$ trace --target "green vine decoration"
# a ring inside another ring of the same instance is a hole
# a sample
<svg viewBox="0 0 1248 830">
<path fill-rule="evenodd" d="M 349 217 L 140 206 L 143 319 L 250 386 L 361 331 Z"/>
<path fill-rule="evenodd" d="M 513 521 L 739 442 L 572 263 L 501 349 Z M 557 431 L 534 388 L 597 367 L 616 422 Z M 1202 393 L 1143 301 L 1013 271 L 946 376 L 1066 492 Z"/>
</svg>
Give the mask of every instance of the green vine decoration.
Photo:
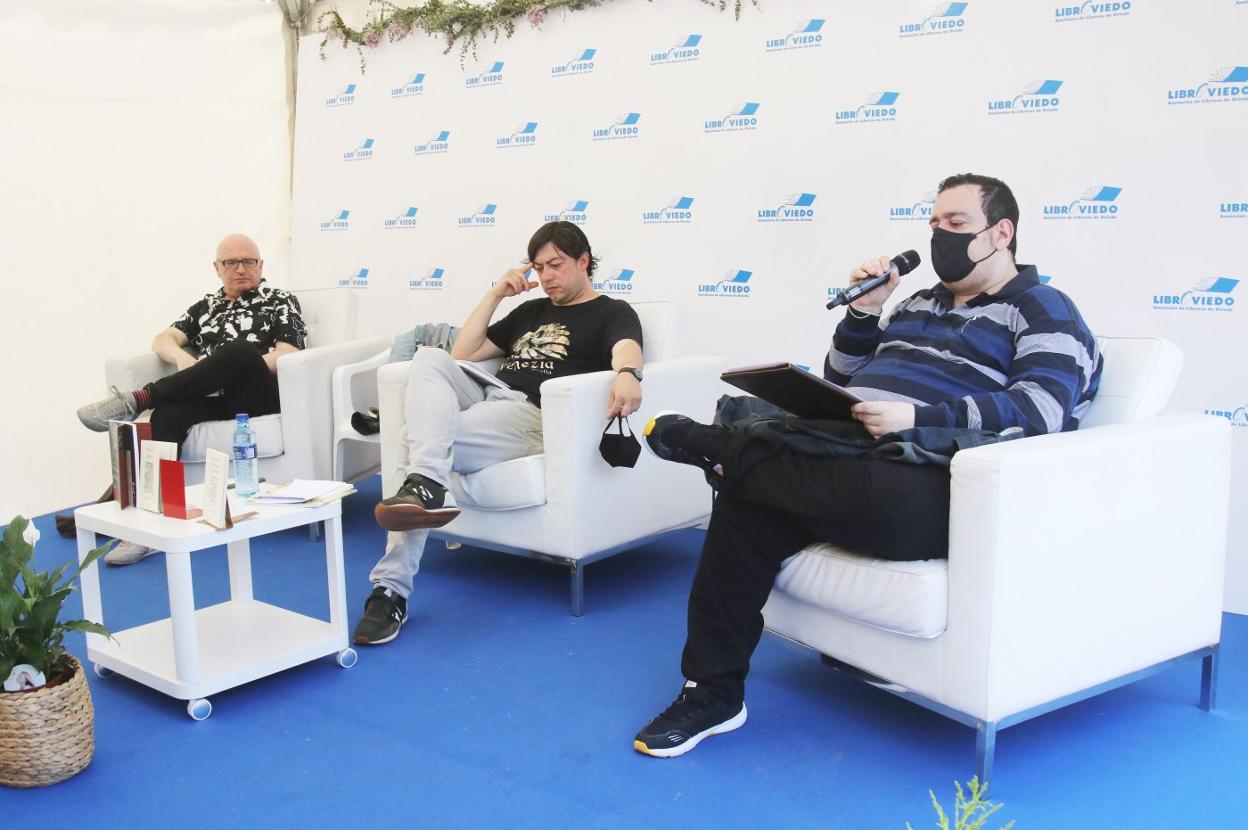
<svg viewBox="0 0 1248 830">
<path fill-rule="evenodd" d="M 558 11 L 572 12 L 600 5 L 608 0 L 496 0 L 478 5 L 466 0 L 429 0 L 417 6 L 401 7 L 388 0 L 369 0 L 375 8 L 368 21 L 361 29 L 350 28 L 336 10 L 325 11 L 317 20 L 324 37 L 320 45 L 322 60 L 327 46 L 337 44 L 346 49 L 350 43 L 357 47 L 361 61 L 361 73 L 365 68 L 367 50 L 380 46 L 383 40 L 398 41 L 417 31 L 440 37 L 445 41 L 444 53 L 449 53 L 459 43 L 461 65 L 469 53 L 475 58 L 478 40 L 487 36 L 497 43 L 501 36 L 512 37 L 519 21 L 525 17 L 534 28 L 540 28 L 547 14 Z M 738 20 L 747 0 L 699 0 L 703 4 L 725 11 L 731 6 Z M 751 5 L 758 6 L 760 0 L 748 0 Z"/>
</svg>

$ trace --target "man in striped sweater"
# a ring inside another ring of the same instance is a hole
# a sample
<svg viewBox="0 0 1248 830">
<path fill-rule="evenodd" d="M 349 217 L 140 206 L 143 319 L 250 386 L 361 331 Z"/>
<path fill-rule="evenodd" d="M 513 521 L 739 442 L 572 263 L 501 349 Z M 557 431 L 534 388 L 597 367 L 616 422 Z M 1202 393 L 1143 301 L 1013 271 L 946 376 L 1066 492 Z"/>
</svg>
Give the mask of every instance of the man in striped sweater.
<svg viewBox="0 0 1248 830">
<path fill-rule="evenodd" d="M 998 433 L 1015 427 L 1030 435 L 1076 429 L 1098 389 L 1102 363 L 1095 340 L 1070 298 L 1040 282 L 1036 266 L 1015 264 L 1019 210 L 1011 190 L 1000 179 L 964 173 L 943 180 L 931 216 L 931 262 L 940 282 L 901 301 L 884 320 L 882 308 L 899 283 L 895 268 L 886 284 L 855 300 L 836 329 L 824 369 L 827 378 L 848 388 L 864 401 L 852 407 L 853 418 L 874 438 L 922 426 Z M 904 561 L 947 556 L 950 478 L 947 467 L 849 455 L 831 457 L 808 454 L 781 442 L 749 438 L 729 428 L 703 425 L 679 414 L 660 414 L 647 425 L 644 444 L 660 458 L 697 465 L 722 477 L 689 600 L 688 634 L 681 665 L 686 682 L 678 699 L 637 734 L 634 748 L 662 758 L 685 753 L 707 736 L 739 728 L 745 721 L 744 680 L 763 627 L 761 611 L 783 561 L 812 542 L 824 541 L 870 556 Z M 890 272 L 888 258 L 865 261 L 850 273 L 850 284 Z"/>
</svg>

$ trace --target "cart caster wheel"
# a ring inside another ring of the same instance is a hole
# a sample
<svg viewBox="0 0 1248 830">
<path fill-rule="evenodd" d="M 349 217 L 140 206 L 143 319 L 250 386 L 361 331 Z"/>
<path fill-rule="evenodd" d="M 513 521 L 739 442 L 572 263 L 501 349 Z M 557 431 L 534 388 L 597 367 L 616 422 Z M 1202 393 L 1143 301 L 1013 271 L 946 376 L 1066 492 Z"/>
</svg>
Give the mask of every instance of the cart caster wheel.
<svg viewBox="0 0 1248 830">
<path fill-rule="evenodd" d="M 93 673 L 98 677 L 102 679 L 106 679 L 113 676 L 115 673 L 114 671 L 97 663 L 93 663 Z"/>
<path fill-rule="evenodd" d="M 212 709 L 212 705 L 210 701 L 206 699 L 193 699 L 188 702 L 187 707 L 187 713 L 193 720 L 200 721 L 206 720 L 211 715 Z"/>
<path fill-rule="evenodd" d="M 447 541 L 444 543 L 447 550 L 456 550 L 462 548 L 462 543 L 455 541 Z"/>
<path fill-rule="evenodd" d="M 338 652 L 336 659 L 339 666 L 345 668 L 349 668 L 355 665 L 358 659 L 358 656 L 355 650 L 351 648 L 346 648 Z"/>
</svg>

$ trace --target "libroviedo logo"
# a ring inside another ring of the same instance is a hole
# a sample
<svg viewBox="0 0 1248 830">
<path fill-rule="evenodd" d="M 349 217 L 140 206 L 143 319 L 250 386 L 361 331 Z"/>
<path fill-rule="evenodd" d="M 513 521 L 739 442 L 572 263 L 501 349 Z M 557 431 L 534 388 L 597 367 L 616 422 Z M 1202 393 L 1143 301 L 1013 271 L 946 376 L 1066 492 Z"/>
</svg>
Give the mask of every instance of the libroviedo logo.
<svg viewBox="0 0 1248 830">
<path fill-rule="evenodd" d="M 417 155 L 421 155 L 441 153 L 447 152 L 449 148 L 449 131 L 442 130 L 436 133 L 428 140 L 422 144 L 415 145 L 414 152 Z"/>
<path fill-rule="evenodd" d="M 895 120 L 897 112 L 896 101 L 901 93 L 893 91 L 873 92 L 866 101 L 855 109 L 838 111 L 835 114 L 835 124 L 841 124 L 881 122 Z"/>
<path fill-rule="evenodd" d="M 687 196 L 679 196 L 672 199 L 663 207 L 656 211 L 645 211 L 642 218 L 643 224 L 684 224 L 691 223 L 693 218 L 692 206 L 695 198 Z"/>
<path fill-rule="evenodd" d="M 680 40 L 674 45 L 664 51 L 651 53 L 650 64 L 654 65 L 696 61 L 700 59 L 700 42 L 703 37 L 699 34 L 690 34 Z"/>
<path fill-rule="evenodd" d="M 414 206 L 408 206 L 404 212 L 394 217 L 384 219 L 384 230 L 415 228 L 416 224 L 416 219 L 418 212 L 418 208 Z"/>
<path fill-rule="evenodd" d="M 504 61 L 496 61 L 487 69 L 479 74 L 465 78 L 465 88 L 476 88 L 488 86 L 501 85 L 503 82 L 503 75 Z"/>
<path fill-rule="evenodd" d="M 592 140 L 634 139 L 640 137 L 638 122 L 642 114 L 634 112 L 621 114 L 616 121 L 606 128 L 593 129 Z"/>
<path fill-rule="evenodd" d="M 729 270 L 722 278 L 714 282 L 700 283 L 697 287 L 697 296 L 745 298 L 749 296 L 751 286 L 749 284 L 753 272 L 742 270 Z"/>
<path fill-rule="evenodd" d="M 1248 219 L 1248 202 L 1222 202 L 1219 207 L 1219 217 L 1223 219 Z"/>
<path fill-rule="evenodd" d="M 583 50 L 575 57 L 565 63 L 552 66 L 551 71 L 552 77 L 562 77 L 592 73 L 594 69 L 594 58 L 597 50 L 592 48 Z"/>
<path fill-rule="evenodd" d="M 1055 11 L 1055 22 L 1065 22 L 1100 19 L 1104 18 L 1128 16 L 1132 7 L 1130 0 L 1122 0 L 1114 2 L 1095 2 L 1088 0 L 1077 6 L 1058 6 Z"/>
<path fill-rule="evenodd" d="M 355 102 L 355 98 L 356 84 L 347 84 L 340 92 L 333 96 L 326 99 L 325 105 L 327 108 L 351 105 Z"/>
<path fill-rule="evenodd" d="M 1095 186 L 1084 191 L 1077 199 L 1067 204 L 1055 204 L 1045 205 L 1043 209 L 1043 218 L 1047 220 L 1094 220 L 1114 219 L 1118 218 L 1119 208 L 1115 201 L 1124 188 L 1119 187 Z"/>
<path fill-rule="evenodd" d="M 338 287 L 359 288 L 367 289 L 368 285 L 369 268 L 360 268 L 356 274 L 347 278 L 338 280 Z"/>
<path fill-rule="evenodd" d="M 812 206 L 816 198 L 816 194 L 808 193 L 791 194 L 778 206 L 759 209 L 757 213 L 757 222 L 810 222 L 814 220 L 815 211 Z"/>
<path fill-rule="evenodd" d="M 464 228 L 494 227 L 495 222 L 496 204 L 490 203 L 485 203 L 478 210 L 467 216 L 459 217 L 457 221 L 457 227 Z"/>
<path fill-rule="evenodd" d="M 1232 295 L 1240 280 L 1227 277 L 1218 277 L 1201 280 L 1191 289 L 1179 294 L 1158 294 L 1153 296 L 1153 308 L 1159 310 L 1195 311 L 1208 312 L 1229 312 L 1234 310 L 1235 299 Z"/>
<path fill-rule="evenodd" d="M 417 73 L 408 80 L 402 85 L 391 89 L 390 94 L 391 98 L 406 97 L 422 95 L 424 91 L 425 73 Z"/>
<path fill-rule="evenodd" d="M 343 161 L 371 160 L 374 153 L 374 139 L 370 138 L 366 138 L 359 146 L 347 152 L 343 153 Z"/>
<path fill-rule="evenodd" d="M 1167 91 L 1167 103 L 1173 105 L 1223 103 L 1235 101 L 1242 102 L 1248 100 L 1248 66 L 1226 66 L 1214 71 L 1206 81 L 1193 88 L 1175 88 Z"/>
<path fill-rule="evenodd" d="M 538 126 L 538 122 L 522 122 L 510 133 L 500 137 L 496 140 L 496 149 L 526 146 L 535 146 L 537 139 L 536 133 Z"/>
<path fill-rule="evenodd" d="M 751 130 L 757 129 L 758 123 L 757 113 L 760 104 L 755 102 L 743 102 L 734 107 L 728 114 L 718 119 L 704 121 L 704 129 L 705 133 L 714 133 Z"/>
<path fill-rule="evenodd" d="M 633 291 L 634 285 L 633 280 L 635 273 L 634 269 L 621 268 L 599 281 L 593 281 L 592 286 L 595 291 L 608 294 L 621 295 L 629 294 Z"/>
<path fill-rule="evenodd" d="M 319 222 L 319 227 L 321 231 L 344 231 L 349 230 L 349 210 L 340 210 L 337 215 L 328 220 Z"/>
<path fill-rule="evenodd" d="M 897 206 L 889 208 L 889 220 L 894 221 L 920 221 L 927 222 L 932 216 L 937 191 L 933 190 L 925 194 L 919 201 L 907 206 Z"/>
<path fill-rule="evenodd" d="M 409 290 L 432 291 L 439 291 L 443 289 L 445 280 L 445 273 L 443 268 L 433 268 L 422 278 L 409 280 L 408 285 Z"/>
<path fill-rule="evenodd" d="M 1057 93 L 1064 82 L 1059 80 L 1039 80 L 1031 83 L 1023 91 L 1009 99 L 995 99 L 988 102 L 988 114 L 1010 114 L 1052 112 L 1058 111 L 1060 103 Z"/>
<path fill-rule="evenodd" d="M 567 203 L 559 212 L 552 214 L 547 214 L 544 218 L 544 222 L 566 221 L 578 224 L 584 224 L 588 219 L 587 210 L 589 203 L 587 200 L 575 200 Z"/>
<path fill-rule="evenodd" d="M 920 21 L 913 21 L 899 24 L 899 36 L 903 38 L 957 33 L 965 30 L 965 19 L 963 15 L 969 4 L 965 2 L 939 2 L 932 5 L 932 12 Z"/>
<path fill-rule="evenodd" d="M 1239 427 L 1248 427 L 1248 406 L 1241 406 L 1233 409 L 1205 409 L 1204 414 L 1225 418 L 1231 422 L 1232 426 Z"/>
<path fill-rule="evenodd" d="M 812 19 L 799 22 L 793 30 L 780 38 L 768 39 L 765 43 L 765 50 L 769 52 L 820 47 L 822 43 L 821 30 L 825 23 L 825 19 Z"/>
</svg>

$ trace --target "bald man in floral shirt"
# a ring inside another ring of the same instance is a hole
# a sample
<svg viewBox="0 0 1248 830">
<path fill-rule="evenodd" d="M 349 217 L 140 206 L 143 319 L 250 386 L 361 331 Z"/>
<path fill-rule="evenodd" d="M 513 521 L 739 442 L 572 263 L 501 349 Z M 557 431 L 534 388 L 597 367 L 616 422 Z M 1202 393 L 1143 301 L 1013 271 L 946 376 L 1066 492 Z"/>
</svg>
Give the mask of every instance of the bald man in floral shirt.
<svg viewBox="0 0 1248 830">
<path fill-rule="evenodd" d="M 256 243 L 243 234 L 230 234 L 219 243 L 213 265 L 223 287 L 199 300 L 153 340 L 152 351 L 179 370 L 138 390 L 124 391 L 112 388 L 109 397 L 80 408 L 77 413 L 81 422 L 93 431 L 108 431 L 108 420 L 134 420 L 140 412 L 151 408 L 152 439 L 182 444 L 190 428 L 199 422 L 231 419 L 240 411 L 255 417 L 280 411 L 276 363 L 280 356 L 304 348 L 306 333 L 298 301 L 292 293 L 268 286 L 263 277 L 263 263 Z M 153 552 L 148 548 L 124 542 L 105 558 L 112 564 L 130 564 Z"/>
</svg>

